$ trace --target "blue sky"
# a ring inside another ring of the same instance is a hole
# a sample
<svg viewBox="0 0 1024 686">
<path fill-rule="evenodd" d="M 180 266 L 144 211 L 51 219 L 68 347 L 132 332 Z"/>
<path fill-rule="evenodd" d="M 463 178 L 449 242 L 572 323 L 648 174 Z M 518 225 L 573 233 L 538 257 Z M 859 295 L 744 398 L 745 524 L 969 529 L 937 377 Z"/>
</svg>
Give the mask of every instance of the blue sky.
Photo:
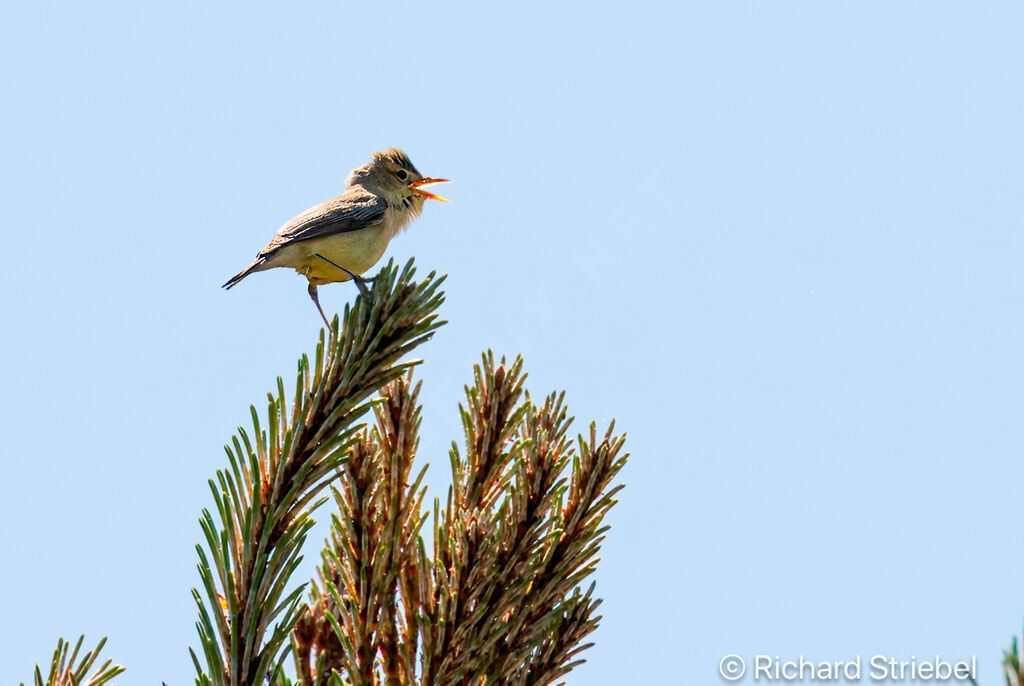
<svg viewBox="0 0 1024 686">
<path fill-rule="evenodd" d="M 579 427 L 617 417 L 632 453 L 597 577 L 604 621 L 571 684 L 718 683 L 718 661 L 727 653 L 843 661 L 857 655 L 978 657 L 982 684 L 1000 684 L 999 656 L 1024 619 L 1020 517 L 1022 380 L 1022 169 L 1021 4 L 942 2 L 764 2 L 529 4 L 272 4 L 4 3 L 0 8 L 1 145 L 0 178 L 6 260 L 0 273 L 3 463 L 0 682 L 27 680 L 61 635 L 109 636 L 108 654 L 129 667 L 122 684 L 191 684 L 197 518 L 210 499 L 206 481 L 225 461 L 222 445 L 280 374 L 291 377 L 298 354 L 311 350 L 320 320 L 299 277 L 282 269 L 258 275 L 227 294 L 219 289 L 292 215 L 339 192 L 347 172 L 383 146 L 402 146 L 424 174 L 450 178 L 451 205 L 433 205 L 388 253 L 449 275 L 443 315 L 451 322 L 422 350 L 425 411 L 421 449 L 438 496 L 446 478 L 447 446 L 459 433 L 456 405 L 482 349 L 524 356 L 535 396 L 563 387 Z M 356 289 L 342 283 L 320 289 L 326 310 L 339 311 Z"/>
</svg>

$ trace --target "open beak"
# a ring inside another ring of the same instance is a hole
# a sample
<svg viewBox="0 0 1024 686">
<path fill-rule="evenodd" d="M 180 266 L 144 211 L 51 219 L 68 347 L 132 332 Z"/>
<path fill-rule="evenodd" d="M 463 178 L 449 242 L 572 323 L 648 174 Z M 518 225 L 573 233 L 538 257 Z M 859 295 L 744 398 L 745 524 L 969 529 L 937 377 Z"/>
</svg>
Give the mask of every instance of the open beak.
<svg viewBox="0 0 1024 686">
<path fill-rule="evenodd" d="M 443 197 L 421 189 L 422 186 L 445 182 L 449 181 L 446 179 L 437 179 L 428 177 L 412 183 L 409 186 L 414 189 L 414 196 L 445 202 L 451 202 L 451 201 Z"/>
</svg>

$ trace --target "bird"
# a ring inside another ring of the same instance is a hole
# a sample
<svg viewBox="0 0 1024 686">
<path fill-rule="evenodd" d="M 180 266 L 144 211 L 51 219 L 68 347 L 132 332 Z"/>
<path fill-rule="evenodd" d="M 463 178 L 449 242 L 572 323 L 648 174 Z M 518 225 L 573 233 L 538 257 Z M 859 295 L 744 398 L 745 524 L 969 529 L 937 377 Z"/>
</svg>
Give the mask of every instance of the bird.
<svg viewBox="0 0 1024 686">
<path fill-rule="evenodd" d="M 365 283 L 373 280 L 360 276 L 380 259 L 391 240 L 419 215 L 427 199 L 450 202 L 445 198 L 422 189 L 426 185 L 448 182 L 447 179 L 423 177 L 404 152 L 393 147 L 373 154 L 370 162 L 353 170 L 346 178 L 344 193 L 304 211 L 284 224 L 251 264 L 223 284 L 223 289 L 231 289 L 250 274 L 277 267 L 291 267 L 308 279 L 308 292 L 327 326 L 331 327 L 318 299 L 317 287 L 322 284 L 353 280 L 365 298 L 370 296 Z"/>
</svg>

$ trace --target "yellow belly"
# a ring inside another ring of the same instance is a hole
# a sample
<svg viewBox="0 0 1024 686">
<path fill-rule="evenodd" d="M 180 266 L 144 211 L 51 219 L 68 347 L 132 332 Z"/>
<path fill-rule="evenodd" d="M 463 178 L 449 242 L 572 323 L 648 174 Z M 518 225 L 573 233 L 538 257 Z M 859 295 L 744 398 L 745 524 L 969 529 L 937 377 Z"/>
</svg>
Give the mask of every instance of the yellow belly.
<svg viewBox="0 0 1024 686">
<path fill-rule="evenodd" d="M 360 275 L 370 269 L 382 256 L 389 241 L 382 224 L 360 230 L 288 244 L 277 250 L 268 262 L 267 267 L 291 267 L 315 284 L 319 284 L 346 281 L 351 278 L 334 264 Z"/>
</svg>

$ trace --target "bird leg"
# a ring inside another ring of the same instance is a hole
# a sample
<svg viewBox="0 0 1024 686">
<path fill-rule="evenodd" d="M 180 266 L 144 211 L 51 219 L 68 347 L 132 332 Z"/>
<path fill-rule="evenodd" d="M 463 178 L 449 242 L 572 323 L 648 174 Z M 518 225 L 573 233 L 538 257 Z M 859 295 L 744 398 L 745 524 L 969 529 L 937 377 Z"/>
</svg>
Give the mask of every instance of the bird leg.
<svg viewBox="0 0 1024 686">
<path fill-rule="evenodd" d="M 309 294 L 319 311 L 329 331 L 331 330 L 331 326 L 318 300 L 317 287 L 312 281 L 309 284 L 308 290 Z"/>
<path fill-rule="evenodd" d="M 365 278 L 333 262 L 319 253 L 315 253 L 315 257 L 320 259 L 335 267 L 348 275 L 353 282 L 357 285 L 361 294 L 365 299 L 370 300 L 370 292 L 365 284 L 374 280 L 371 278 Z"/>
</svg>

